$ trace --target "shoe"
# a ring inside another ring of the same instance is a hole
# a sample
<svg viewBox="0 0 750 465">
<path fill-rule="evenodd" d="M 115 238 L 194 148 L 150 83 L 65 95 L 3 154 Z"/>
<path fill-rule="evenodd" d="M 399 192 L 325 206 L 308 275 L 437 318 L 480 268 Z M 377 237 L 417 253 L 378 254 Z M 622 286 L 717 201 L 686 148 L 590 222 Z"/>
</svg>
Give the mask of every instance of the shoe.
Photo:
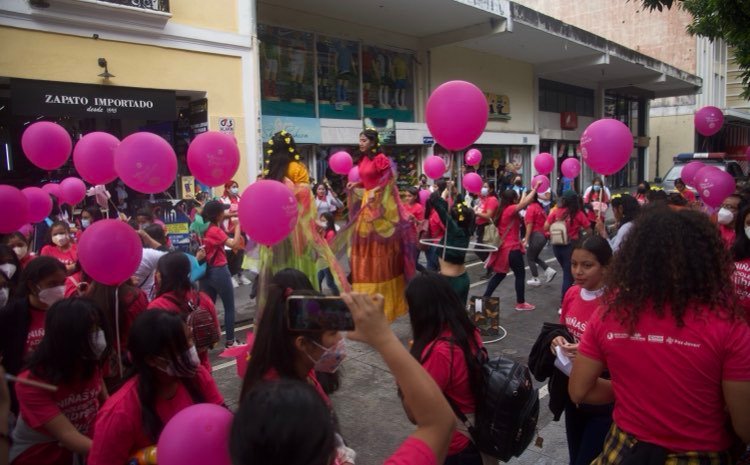
<svg viewBox="0 0 750 465">
<path fill-rule="evenodd" d="M 544 271 L 545 277 L 545 283 L 549 283 L 553 280 L 557 273 L 557 271 L 552 268 L 548 268 Z"/>
<path fill-rule="evenodd" d="M 225 344 L 225 348 L 230 348 L 242 346 L 243 344 L 242 342 L 238 340 L 233 340 L 235 341 L 226 341 Z"/>
<path fill-rule="evenodd" d="M 541 282 L 537 277 L 533 277 L 533 278 L 527 281 L 527 285 L 535 287 L 541 286 L 542 283 Z"/>
<path fill-rule="evenodd" d="M 490 279 L 494 273 L 494 271 L 490 269 L 488 269 L 485 273 L 483 277 L 484 280 Z"/>
<path fill-rule="evenodd" d="M 531 311 L 537 308 L 533 305 L 526 302 L 515 305 L 515 310 L 518 311 Z"/>
<path fill-rule="evenodd" d="M 239 273 L 239 278 L 238 280 L 240 285 L 248 285 L 252 284 L 252 281 L 245 277 L 244 275 L 240 274 Z"/>
<path fill-rule="evenodd" d="M 561 315 L 562 311 L 562 310 L 561 306 L 558 310 L 558 315 Z"/>
<path fill-rule="evenodd" d="M 237 288 L 239 287 L 239 283 L 236 277 L 235 278 L 233 275 L 231 279 L 233 288 Z"/>
</svg>

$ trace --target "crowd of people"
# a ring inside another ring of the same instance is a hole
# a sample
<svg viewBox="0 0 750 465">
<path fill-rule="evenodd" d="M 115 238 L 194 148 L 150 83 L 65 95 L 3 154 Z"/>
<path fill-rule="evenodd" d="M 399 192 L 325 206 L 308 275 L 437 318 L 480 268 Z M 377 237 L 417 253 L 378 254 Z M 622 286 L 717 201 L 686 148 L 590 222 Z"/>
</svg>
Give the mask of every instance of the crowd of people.
<svg viewBox="0 0 750 465">
<path fill-rule="evenodd" d="M 341 386 L 337 371 L 346 356 L 347 340 L 362 341 L 378 351 L 396 380 L 406 416 L 417 428 L 384 463 L 477 465 L 488 462 L 455 412 L 473 419 L 482 394 L 480 356 L 485 350 L 480 333 L 466 312 L 471 282 L 466 269 L 467 254 L 474 253 L 485 264 L 487 284 L 484 296 L 491 297 L 506 276 L 513 272 L 517 312 L 533 311 L 525 292 L 561 277 L 559 317 L 551 315 L 529 357 L 530 368 L 539 381 L 550 378 L 550 409 L 558 420 L 564 413 L 570 464 L 733 464 L 750 443 L 750 194 L 741 190 L 727 198 L 717 213 L 708 209 L 679 181 L 675 194 L 649 189 L 644 181 L 635 194 L 612 194 L 599 177 L 580 195 L 571 188 L 555 199 L 550 191 L 523 187 L 520 174 L 513 170 L 499 187 L 488 181 L 477 196 L 466 195 L 448 178 L 398 191 L 389 159 L 380 148 L 377 130 L 365 129 L 359 138 L 359 181 L 349 183 L 341 199 L 328 182 L 312 183 L 291 135 L 281 130 L 268 141 L 263 178 L 284 183 L 294 193 L 300 218 L 290 236 L 273 246 L 258 245 L 245 235 L 237 218 L 240 186 L 231 180 L 217 199 L 202 195 L 192 216 L 196 246 L 189 251 L 175 250 L 153 210 L 139 209 L 130 222 L 144 244 L 142 260 L 132 279 L 115 286 L 93 281 L 77 260 L 79 234 L 104 217 L 98 208 L 86 207 L 78 215 L 62 215 L 57 204 L 49 218 L 31 230 L 4 235 L 0 250 L 0 463 L 47 465 L 76 463 L 125 464 L 140 451 L 155 445 L 166 424 L 179 412 L 197 403 L 226 404 L 211 373 L 208 352 L 220 342 L 221 329 L 215 303 L 221 297 L 227 349 L 244 345 L 235 329 L 234 287 L 248 282 L 243 270 L 248 260 L 257 259 L 255 331 L 228 444 L 234 464 L 354 464 L 356 460 L 329 396 Z M 351 312 L 356 330 L 346 333 L 324 326 L 298 330 L 290 329 L 286 301 L 295 296 L 323 296 L 323 291 L 340 296 Z M 412 343 L 405 349 L 388 323 L 408 313 Z M 549 245 L 559 265 L 558 271 L 539 258 Z"/>
</svg>

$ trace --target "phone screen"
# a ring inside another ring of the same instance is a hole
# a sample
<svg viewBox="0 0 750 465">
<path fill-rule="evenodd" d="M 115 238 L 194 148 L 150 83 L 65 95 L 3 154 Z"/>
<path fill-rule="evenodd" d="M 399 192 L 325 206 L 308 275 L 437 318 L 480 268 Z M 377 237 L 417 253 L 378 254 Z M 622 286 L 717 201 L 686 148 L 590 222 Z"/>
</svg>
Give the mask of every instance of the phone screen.
<svg viewBox="0 0 750 465">
<path fill-rule="evenodd" d="M 293 330 L 323 330 L 350 331 L 354 330 L 354 324 L 351 312 L 340 297 L 290 296 L 287 300 L 287 307 L 288 327 Z"/>
</svg>

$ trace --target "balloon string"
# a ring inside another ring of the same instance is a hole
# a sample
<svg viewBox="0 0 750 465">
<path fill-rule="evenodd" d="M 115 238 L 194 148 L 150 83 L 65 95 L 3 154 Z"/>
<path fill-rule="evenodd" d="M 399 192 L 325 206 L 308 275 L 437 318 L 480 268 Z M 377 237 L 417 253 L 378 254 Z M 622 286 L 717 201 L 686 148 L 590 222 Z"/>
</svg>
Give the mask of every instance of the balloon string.
<svg viewBox="0 0 750 465">
<path fill-rule="evenodd" d="M 120 377 L 121 380 L 124 375 L 123 370 L 121 348 L 120 332 L 119 321 L 119 285 L 115 289 L 115 315 L 116 337 L 117 355 L 117 359 Z"/>
</svg>

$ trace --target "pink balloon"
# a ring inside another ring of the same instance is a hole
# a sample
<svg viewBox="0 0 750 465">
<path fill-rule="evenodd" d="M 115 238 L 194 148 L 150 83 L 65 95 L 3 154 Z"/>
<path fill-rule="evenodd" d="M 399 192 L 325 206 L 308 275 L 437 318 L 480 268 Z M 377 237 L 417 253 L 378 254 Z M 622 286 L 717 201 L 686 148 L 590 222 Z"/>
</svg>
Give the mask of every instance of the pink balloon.
<svg viewBox="0 0 750 465">
<path fill-rule="evenodd" d="M 478 194 L 481 190 L 483 183 L 481 176 L 476 173 L 467 173 L 462 180 L 462 184 L 467 191 L 473 194 Z"/>
<path fill-rule="evenodd" d="M 476 166 L 480 164 L 482 159 L 482 154 L 478 149 L 472 148 L 467 151 L 465 155 L 465 164 L 471 166 Z"/>
<path fill-rule="evenodd" d="M 685 184 L 696 188 L 696 184 L 694 183 L 695 175 L 703 168 L 707 166 L 699 161 L 694 161 L 689 163 L 684 166 L 681 172 L 680 177 Z"/>
<path fill-rule="evenodd" d="M 217 131 L 210 131 L 198 135 L 190 144 L 187 151 L 187 162 L 189 170 L 199 182 L 214 187 L 222 185 L 232 179 L 237 171 L 240 161 L 240 152 L 235 139 L 231 136 Z"/>
<path fill-rule="evenodd" d="M 79 261 L 84 271 L 94 280 L 106 285 L 118 285 L 129 279 L 136 271 L 141 261 L 143 249 L 141 239 L 132 227 L 122 221 L 110 219 L 106 219 L 95 222 L 83 231 L 78 246 Z"/>
<path fill-rule="evenodd" d="M 475 142 L 482 134 L 486 126 L 489 114 L 486 97 L 482 91 L 474 85 L 465 81 L 456 80 L 447 82 L 436 88 L 429 97 L 426 107 L 426 123 L 430 132 L 438 143 L 449 150 L 461 150 Z"/>
<path fill-rule="evenodd" d="M 348 176 L 348 181 L 352 183 L 360 182 L 361 178 L 359 174 L 359 166 L 355 166 L 349 171 Z"/>
<path fill-rule="evenodd" d="M 423 166 L 423 171 L 429 178 L 433 179 L 437 179 L 441 178 L 444 174 L 446 170 L 446 166 L 444 160 L 440 157 L 432 155 L 425 159 Z"/>
<path fill-rule="evenodd" d="M 286 238 L 294 228 L 298 220 L 298 206 L 293 192 L 283 183 L 272 180 L 260 180 L 247 187 L 243 193 L 239 205 L 238 214 L 240 223 L 243 229 L 251 239 L 261 244 L 271 246 Z"/>
<path fill-rule="evenodd" d="M 714 106 L 705 106 L 696 111 L 694 118 L 695 129 L 701 134 L 705 136 L 711 136 L 719 132 L 723 126 L 724 116 L 721 110 Z"/>
<path fill-rule="evenodd" d="M 43 184 L 42 189 L 50 195 L 55 197 L 56 199 L 60 199 L 61 194 L 60 185 L 57 183 L 48 183 L 44 185 Z"/>
<path fill-rule="evenodd" d="M 30 238 L 34 230 L 34 226 L 30 223 L 26 223 L 18 229 L 19 232 L 25 236 L 25 237 Z"/>
<path fill-rule="evenodd" d="M 535 157 L 534 162 L 534 166 L 537 172 L 541 175 L 546 175 L 552 172 L 554 168 L 555 161 L 551 154 L 544 152 L 542 152 Z"/>
<path fill-rule="evenodd" d="M 217 405 L 204 403 L 189 406 L 173 416 L 163 429 L 157 443 L 158 465 L 201 465 L 205 464 L 220 465 L 232 465 L 228 447 L 233 415 L 228 409 Z"/>
<path fill-rule="evenodd" d="M 37 187 L 27 187 L 21 191 L 28 201 L 28 207 L 27 222 L 32 223 L 36 223 L 45 219 L 51 211 L 53 204 L 52 200 L 49 194 L 42 189 Z"/>
<path fill-rule="evenodd" d="M 21 142 L 23 151 L 26 156 L 34 165 L 45 170 L 54 170 L 65 164 L 71 154 L 72 146 L 72 141 L 69 133 L 61 126 L 55 123 L 45 121 L 41 121 L 30 125 L 23 133 Z"/>
<path fill-rule="evenodd" d="M 115 150 L 115 169 L 118 175 L 127 186 L 141 193 L 160 193 L 168 189 L 175 180 L 177 172 L 177 160 L 174 150 L 166 140 L 156 134 L 145 132 L 139 132 L 126 137 Z"/>
<path fill-rule="evenodd" d="M 79 178 L 69 177 L 60 182 L 60 199 L 61 201 L 70 205 L 76 205 L 84 199 L 86 195 L 86 186 Z"/>
<path fill-rule="evenodd" d="M 542 193 L 548 190 L 550 186 L 550 181 L 548 177 L 540 174 L 532 178 L 531 184 L 532 188 L 536 187 L 538 193 Z M 540 184 L 537 186 L 538 182 Z"/>
<path fill-rule="evenodd" d="M 707 205 L 714 208 L 718 208 L 726 198 L 734 192 L 736 187 L 734 177 L 726 172 L 716 167 L 710 166 L 706 166 L 696 173 L 694 179 L 697 189 L 702 201 Z"/>
<path fill-rule="evenodd" d="M 634 145 L 632 133 L 626 125 L 616 119 L 600 119 L 589 125 L 582 134 L 580 144 L 583 159 L 594 172 L 605 175 L 610 175 L 616 173 L 628 163 Z"/>
<path fill-rule="evenodd" d="M 27 222 L 29 205 L 26 196 L 18 189 L 12 186 L 6 185 L 0 185 L 0 205 L 3 205 L 5 214 L 0 215 L 0 233 L 10 233 L 16 231 L 20 228 Z"/>
<path fill-rule="evenodd" d="M 102 132 L 92 132 L 82 137 L 75 146 L 73 152 L 73 160 L 75 168 L 82 179 L 94 185 L 111 183 L 118 177 L 114 167 L 114 152 L 120 142 L 116 137 L 108 133 Z"/>
<path fill-rule="evenodd" d="M 576 178 L 580 173 L 581 168 L 580 163 L 576 158 L 571 157 L 564 160 L 561 165 L 561 171 L 564 176 L 570 179 Z"/>
<path fill-rule="evenodd" d="M 419 200 L 420 204 L 424 207 L 431 194 L 429 190 L 425 189 L 421 189 L 419 192 Z"/>
<path fill-rule="evenodd" d="M 342 175 L 348 174 L 352 168 L 353 164 L 352 156 L 344 151 L 340 151 L 335 153 L 330 157 L 329 161 L 329 165 L 334 173 Z"/>
</svg>

